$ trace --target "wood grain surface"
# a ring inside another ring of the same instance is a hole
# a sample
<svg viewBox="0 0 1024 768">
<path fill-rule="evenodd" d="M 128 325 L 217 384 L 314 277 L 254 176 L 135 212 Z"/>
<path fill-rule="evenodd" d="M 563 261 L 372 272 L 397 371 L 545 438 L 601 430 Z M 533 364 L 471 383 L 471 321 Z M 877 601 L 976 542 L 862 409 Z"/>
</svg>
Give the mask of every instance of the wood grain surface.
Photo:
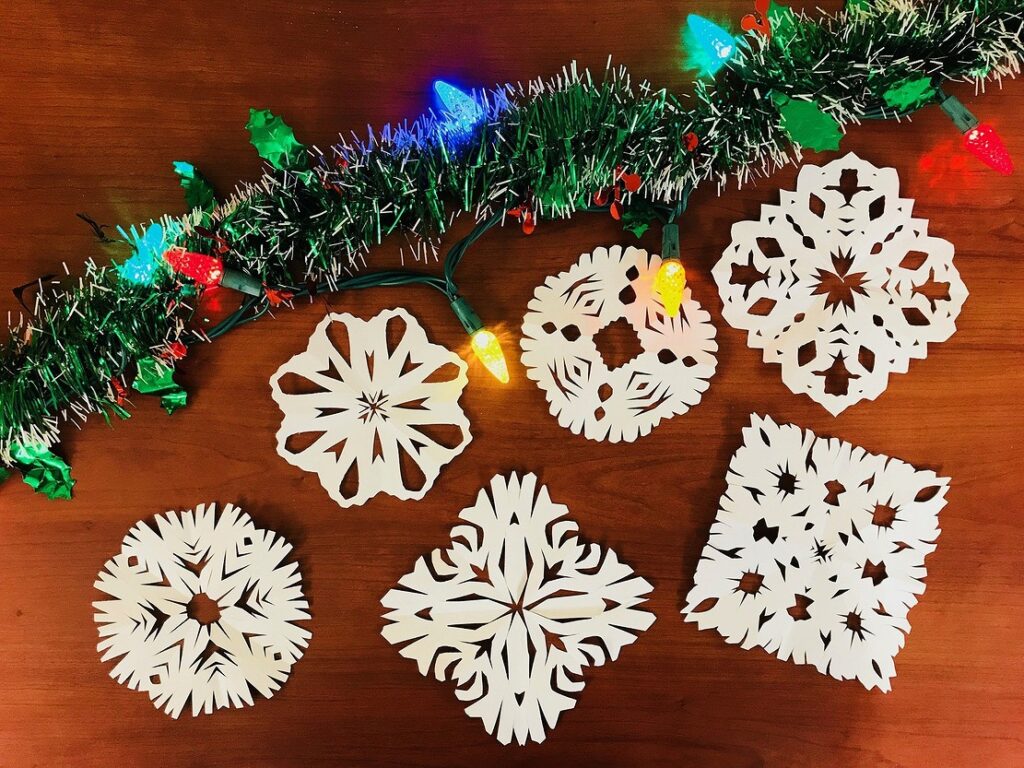
<svg viewBox="0 0 1024 768">
<path fill-rule="evenodd" d="M 956 149 L 957 133 L 937 107 L 906 123 L 853 127 L 843 145 L 880 166 L 894 166 L 933 234 L 955 242 L 956 264 L 971 292 L 954 336 L 892 380 L 883 395 L 833 418 L 820 405 L 791 393 L 740 332 L 726 325 L 709 271 L 729 240 L 729 227 L 794 183 L 795 168 L 741 190 L 699 189 L 683 222 L 683 251 L 695 295 L 714 314 L 720 346 L 718 371 L 701 405 L 631 445 L 594 444 L 560 428 L 514 356 L 511 385 L 501 387 L 474 363 L 463 400 L 475 438 L 420 503 L 378 497 L 363 507 L 341 510 L 316 481 L 276 456 L 273 435 L 280 420 L 267 383 L 274 369 L 298 350 L 326 310 L 343 308 L 366 317 L 393 305 L 410 307 L 436 341 L 460 349 L 466 340 L 441 297 L 422 290 L 377 290 L 325 298 L 244 328 L 190 354 L 182 369 L 192 403 L 171 418 L 141 395 L 129 423 L 66 428 L 63 449 L 78 479 L 73 502 L 48 502 L 14 478 L 0 487 L 0 766 L 500 766 L 1024 766 L 1024 575 L 1022 437 L 1022 175 L 1003 177 L 974 162 L 944 175 L 920 167 L 929 152 L 943 164 Z M 637 77 L 684 92 L 691 80 L 679 67 L 678 31 L 688 11 L 709 11 L 734 20 L 752 8 L 748 2 L 629 0 L 474 2 L 455 0 L 332 3 L 296 0 L 112 3 L 95 0 L 7 0 L 0 14 L 0 287 L 111 256 L 73 214 L 82 210 L 103 223 L 132 223 L 184 208 L 170 161 L 191 159 L 222 189 L 260 172 L 243 127 L 251 104 L 283 114 L 303 141 L 325 144 L 338 132 L 413 116 L 427 108 L 433 77 L 486 85 L 554 73 L 572 60 L 601 71 L 609 53 Z M 889 696 L 732 646 L 678 616 L 725 483 L 725 467 L 753 410 L 952 476 L 937 552 L 928 558 L 928 581 Z M 457 514 L 496 471 L 535 470 L 592 539 L 608 545 L 652 583 L 656 623 L 612 665 L 591 671 L 580 701 L 541 745 L 502 747 L 463 711 L 449 686 L 425 678 L 381 638 L 381 597 L 420 555 L 444 543 Z M 253 707 L 174 721 L 110 678 L 96 651 L 94 576 L 136 520 L 206 501 L 235 502 L 295 543 L 314 617 L 312 645 L 278 695 Z M 571 222 L 544 222 L 530 238 L 509 227 L 480 241 L 461 267 L 461 284 L 482 315 L 502 323 L 509 352 L 533 288 L 595 246 L 630 241 L 607 217 L 581 216 Z M 976 112 L 997 126 L 1024 167 L 1023 84 L 1011 82 L 976 99 L 968 89 L 955 89 Z M 372 254 L 377 265 L 396 264 L 397 250 L 387 244 Z M 17 306 L 7 288 L 0 292 L 0 314 Z"/>
</svg>

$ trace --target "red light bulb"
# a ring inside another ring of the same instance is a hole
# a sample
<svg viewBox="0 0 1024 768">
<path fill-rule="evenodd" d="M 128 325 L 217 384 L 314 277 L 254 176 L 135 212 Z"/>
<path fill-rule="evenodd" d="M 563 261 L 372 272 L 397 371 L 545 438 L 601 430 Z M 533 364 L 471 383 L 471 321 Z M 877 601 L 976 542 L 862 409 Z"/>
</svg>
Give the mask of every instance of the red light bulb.
<svg viewBox="0 0 1024 768">
<path fill-rule="evenodd" d="M 219 285 L 224 275 L 223 261 L 219 258 L 200 253 L 190 252 L 180 248 L 174 248 L 164 252 L 164 258 L 174 271 L 183 275 L 200 284 L 210 287 Z"/>
<path fill-rule="evenodd" d="M 989 124 L 983 123 L 967 130 L 964 134 L 964 145 L 967 150 L 988 166 L 1005 175 L 1011 174 L 1014 169 L 1012 159 L 998 133 Z"/>
</svg>

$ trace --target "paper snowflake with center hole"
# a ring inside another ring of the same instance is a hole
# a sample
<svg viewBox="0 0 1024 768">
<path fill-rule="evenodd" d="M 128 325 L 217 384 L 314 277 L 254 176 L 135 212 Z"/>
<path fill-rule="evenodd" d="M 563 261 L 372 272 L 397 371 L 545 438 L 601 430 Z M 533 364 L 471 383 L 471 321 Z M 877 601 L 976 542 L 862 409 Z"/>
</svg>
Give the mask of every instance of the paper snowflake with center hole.
<svg viewBox="0 0 1024 768">
<path fill-rule="evenodd" d="M 120 553 L 107 562 L 94 586 L 111 598 L 94 603 L 103 661 L 118 659 L 110 674 L 120 683 L 148 694 L 154 705 L 176 719 L 190 701 L 193 716 L 220 708 L 252 705 L 254 692 L 269 698 L 280 688 L 306 647 L 312 633 L 295 622 L 310 619 L 297 564 L 287 561 L 292 546 L 272 531 L 257 528 L 249 516 L 229 503 L 218 517 L 215 504 L 180 513 L 172 511 L 156 518 L 155 527 L 140 521 L 125 537 Z"/>
<path fill-rule="evenodd" d="M 668 318 L 652 289 L 662 259 L 639 249 L 614 247 L 585 254 L 569 270 L 548 278 L 536 291 L 523 322 L 522 361 L 529 377 L 538 383 L 560 425 L 591 440 L 632 441 L 648 433 L 664 419 L 683 414 L 699 402 L 717 365 L 715 331 L 709 317 L 686 288 L 679 315 Z M 633 330 L 642 352 L 620 366 L 609 365 L 594 342 L 600 333 L 619 320 L 625 320 Z"/>
<path fill-rule="evenodd" d="M 344 507 L 363 503 L 381 491 L 403 500 L 423 498 L 444 466 L 465 449 L 471 439 L 468 422 L 458 402 L 467 381 L 467 365 L 459 356 L 440 345 L 431 343 L 416 319 L 402 309 L 385 310 L 367 322 L 347 314 L 330 314 L 315 328 L 306 350 L 282 365 L 271 380 L 273 397 L 285 415 L 277 435 L 278 452 L 291 464 L 316 474 L 332 498 Z"/>
<path fill-rule="evenodd" d="M 381 601 L 389 611 L 382 634 L 392 644 L 401 645 L 400 655 L 416 660 L 421 674 L 456 682 L 456 697 L 467 703 L 466 714 L 479 719 L 501 743 L 543 741 L 547 731 L 555 727 L 561 713 L 573 707 L 585 684 L 584 669 L 611 661 L 654 622 L 654 615 L 637 607 L 653 587 L 619 560 L 615 551 L 582 541 L 565 505 L 554 504 L 533 475 L 514 476 L 496 476 L 479 495 L 475 504 L 461 512 L 462 523 L 451 531 L 452 546 L 419 559 L 414 568 Z"/>
<path fill-rule="evenodd" d="M 748 649 L 758 645 L 782 659 L 813 666 L 836 679 L 858 679 L 866 687 L 888 691 L 896 670 L 894 660 L 910 630 L 908 612 L 925 588 L 925 557 L 933 551 L 939 534 L 938 513 L 943 508 L 949 480 L 884 455 L 874 455 L 841 440 L 823 439 L 794 425 L 777 426 L 771 419 L 752 416 L 751 426 L 743 430 L 743 443 L 730 462 L 727 487 L 696 572 L 683 614 L 702 629 L 714 628 L 728 641 Z"/>
<path fill-rule="evenodd" d="M 927 235 L 927 221 L 911 217 L 913 201 L 899 197 L 899 177 L 894 168 L 877 168 L 850 153 L 822 167 L 805 164 L 799 173 L 796 192 L 781 191 L 781 205 L 763 205 L 760 220 L 738 222 L 732 228 L 732 242 L 712 271 L 724 303 L 723 315 L 733 327 L 747 330 L 749 347 L 762 349 L 765 362 L 781 364 L 783 381 L 793 392 L 808 394 L 834 415 L 860 400 L 876 398 L 886 387 L 890 373 L 906 373 L 912 359 L 926 357 L 929 344 L 947 340 L 968 293 L 953 263 L 953 246 L 947 241 Z"/>
</svg>

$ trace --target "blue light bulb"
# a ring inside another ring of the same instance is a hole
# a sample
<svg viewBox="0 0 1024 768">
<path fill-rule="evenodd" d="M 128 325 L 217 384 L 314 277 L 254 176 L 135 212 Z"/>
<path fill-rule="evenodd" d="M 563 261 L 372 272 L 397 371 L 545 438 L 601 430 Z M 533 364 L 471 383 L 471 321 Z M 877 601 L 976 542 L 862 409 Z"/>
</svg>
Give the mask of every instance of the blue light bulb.
<svg viewBox="0 0 1024 768">
<path fill-rule="evenodd" d="M 484 110 L 471 95 L 465 93 L 454 86 L 442 80 L 435 80 L 433 87 L 447 120 L 448 126 L 460 132 L 469 132 L 484 117 Z"/>
<path fill-rule="evenodd" d="M 136 284 L 147 285 L 152 284 L 163 263 L 163 253 L 170 245 L 171 241 L 177 234 L 178 226 L 172 222 L 166 230 L 158 223 L 153 223 L 141 233 L 133 225 L 127 233 L 121 226 L 117 228 L 122 237 L 132 246 L 134 253 L 130 258 L 116 267 L 122 278 Z"/>
<path fill-rule="evenodd" d="M 715 74 L 729 60 L 736 50 L 736 40 L 724 29 L 718 25 L 696 14 L 688 14 L 687 23 L 690 32 L 700 49 L 697 53 L 701 64 L 701 70 L 709 74 Z"/>
</svg>

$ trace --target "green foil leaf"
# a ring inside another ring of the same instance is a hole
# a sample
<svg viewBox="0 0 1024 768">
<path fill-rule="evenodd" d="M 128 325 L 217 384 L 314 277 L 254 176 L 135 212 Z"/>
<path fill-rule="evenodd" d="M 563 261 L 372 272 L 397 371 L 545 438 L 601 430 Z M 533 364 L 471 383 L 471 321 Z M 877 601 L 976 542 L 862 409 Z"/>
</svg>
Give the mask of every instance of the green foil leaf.
<svg viewBox="0 0 1024 768">
<path fill-rule="evenodd" d="M 936 89 L 931 78 L 927 76 L 916 76 L 907 78 L 894 85 L 884 92 L 883 98 L 888 106 L 901 111 L 907 111 L 921 106 L 933 100 L 936 94 Z"/>
<path fill-rule="evenodd" d="M 788 133 L 792 141 L 804 148 L 819 151 L 838 149 L 843 135 L 838 122 L 832 116 L 825 112 L 814 102 L 791 99 L 783 94 L 773 92 L 772 97 L 778 107 L 783 129 Z"/>
<path fill-rule="evenodd" d="M 13 447 L 12 457 L 17 467 L 22 473 L 24 482 L 34 489 L 37 493 L 43 493 L 50 499 L 70 499 L 72 488 L 75 482 L 71 477 L 69 465 L 60 457 L 41 444 L 17 445 Z"/>
<path fill-rule="evenodd" d="M 250 109 L 250 118 L 246 126 L 250 134 L 250 140 L 262 158 L 279 170 L 290 170 L 308 167 L 308 158 L 305 151 L 305 147 L 296 140 L 293 130 L 278 116 L 267 110 Z"/>
<path fill-rule="evenodd" d="M 213 187 L 209 182 L 192 164 L 184 161 L 174 161 L 173 165 L 175 172 L 178 176 L 185 195 L 186 203 L 190 211 L 198 208 L 209 214 L 217 205 Z"/>
<path fill-rule="evenodd" d="M 0 465 L 0 483 L 1 483 L 10 477 L 11 472 L 6 468 Z"/>
<path fill-rule="evenodd" d="M 635 237 L 640 238 L 649 228 L 651 223 L 657 216 L 656 210 L 647 200 L 640 198 L 634 198 L 621 216 L 624 230 L 632 233 Z"/>
<path fill-rule="evenodd" d="M 151 395 L 157 395 L 161 397 L 161 405 L 170 415 L 187 404 L 187 392 L 173 379 L 174 367 L 152 356 L 138 360 L 138 371 L 133 384 L 133 388 L 140 393 Z"/>
<path fill-rule="evenodd" d="M 772 42 L 778 45 L 783 45 L 793 39 L 798 21 L 796 15 L 789 6 L 781 5 L 772 0 L 769 6 L 767 14 L 772 36 Z"/>
</svg>

